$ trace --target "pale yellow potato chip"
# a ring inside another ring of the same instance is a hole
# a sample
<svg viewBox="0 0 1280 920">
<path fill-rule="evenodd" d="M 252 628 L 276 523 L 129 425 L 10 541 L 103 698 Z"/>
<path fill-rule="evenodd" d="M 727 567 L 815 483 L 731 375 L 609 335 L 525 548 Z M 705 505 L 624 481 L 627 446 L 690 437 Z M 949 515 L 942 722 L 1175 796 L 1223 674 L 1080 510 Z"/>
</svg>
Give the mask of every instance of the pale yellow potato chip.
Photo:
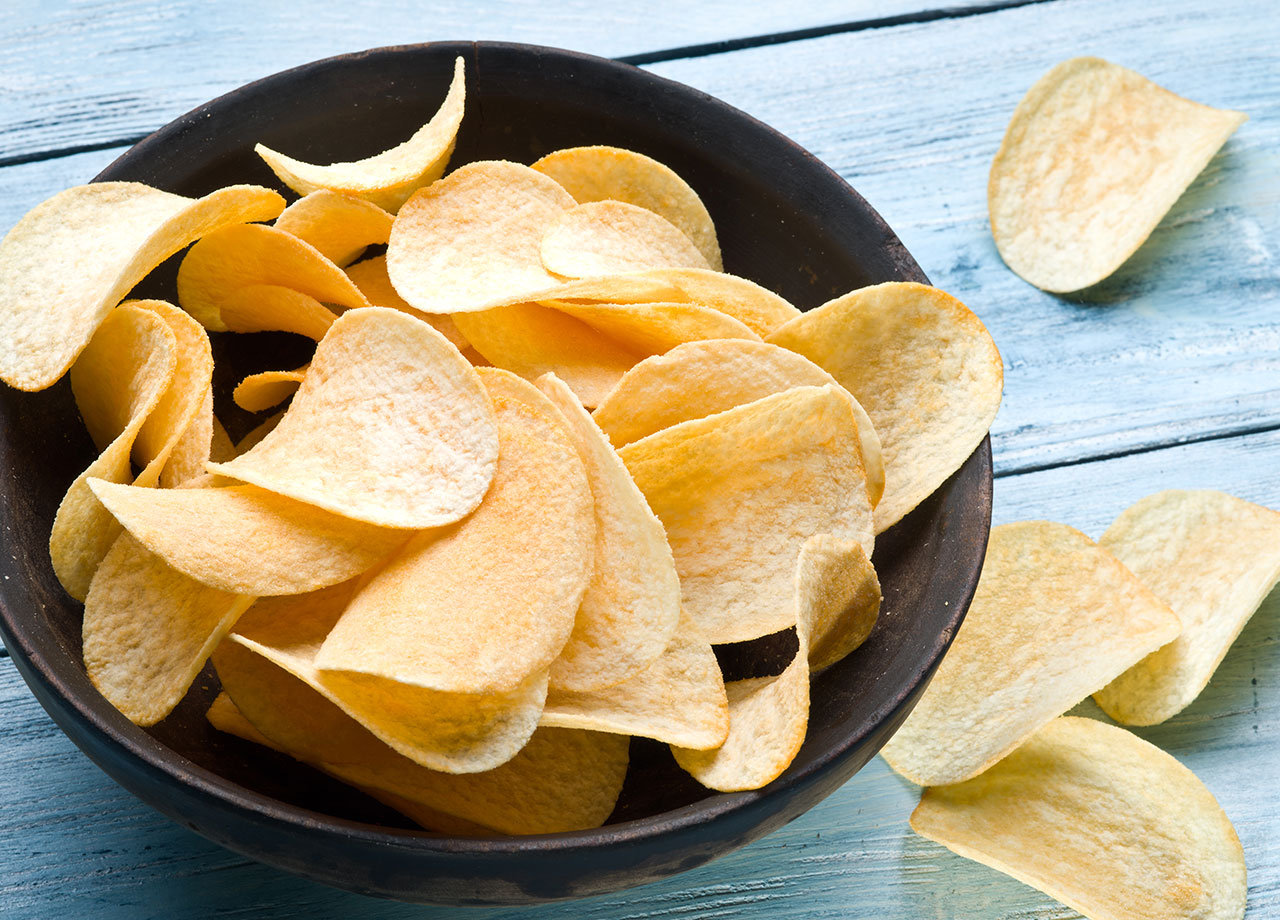
<svg viewBox="0 0 1280 920">
<path fill-rule="evenodd" d="M 550 677 L 552 689 L 587 691 L 613 686 L 628 679 L 661 655 L 675 633 L 680 617 L 680 584 L 665 531 L 608 440 L 566 384 L 551 374 L 539 378 L 536 384 L 562 414 L 567 431 L 583 463 L 593 498 L 595 523 L 594 567 L 575 619 L 572 634 L 551 667 Z"/>
<path fill-rule="evenodd" d="M 137 725 L 152 725 L 164 718 L 182 699 L 216 645 L 255 598 L 231 594 L 200 584 L 167 565 L 126 533 L 122 532 L 96 570 L 86 596 L 82 634 L 84 662 L 89 679 L 108 701 Z"/>
<path fill-rule="evenodd" d="M 489 770 L 511 759 L 527 742 L 537 726 L 547 692 L 547 671 L 535 674 L 509 692 L 484 694 L 445 693 L 370 675 L 321 671 L 315 663 L 326 637 L 350 601 L 354 585 L 347 583 L 310 594 L 268 598 L 258 601 L 239 622 L 231 640 L 274 663 L 321 694 L 391 748 L 422 766 L 454 774 Z M 235 655 L 224 645 L 215 655 L 215 663 L 222 675 Z M 288 745 L 292 748 L 307 742 L 295 737 Z M 250 711 L 245 713 L 257 724 L 259 718 Z"/>
<path fill-rule="evenodd" d="M 386 265 L 386 255 L 382 254 L 347 267 L 345 270 L 348 276 L 372 305 L 401 310 L 428 322 L 461 350 L 467 349 L 470 344 L 449 315 L 426 313 L 410 306 L 395 290 L 391 284 Z"/>
<path fill-rule="evenodd" d="M 496 366 L 533 381 L 549 371 L 564 380 L 586 407 L 596 406 L 631 367 L 643 357 L 572 316 L 554 309 L 531 303 L 519 303 L 453 316 L 454 322 L 479 354 Z"/>
<path fill-rule="evenodd" d="M 644 355 L 659 354 L 686 342 L 713 339 L 735 339 L 758 340 L 758 336 L 743 323 L 712 308 L 692 303 L 641 303 L 637 304 L 581 303 L 572 301 L 552 300 L 542 304 L 581 320 L 627 349 Z"/>
<path fill-rule="evenodd" d="M 305 378 L 308 367 L 304 366 L 293 371 L 270 371 L 262 372 L 245 377 L 233 392 L 233 401 L 241 408 L 250 412 L 258 412 L 280 404 L 294 394 Z"/>
<path fill-rule="evenodd" d="M 815 534 L 802 544 L 796 569 L 796 589 L 799 617 L 809 624 L 809 646 L 807 651 L 810 671 L 817 672 L 836 663 L 861 645 L 870 635 L 878 617 L 882 595 L 877 573 L 860 542 L 824 534 Z"/>
<path fill-rule="evenodd" d="M 477 161 L 459 168 L 447 177 L 415 193 L 396 216 L 388 246 L 387 269 L 394 288 L 409 305 L 424 312 L 452 314 L 483 309 L 496 299 L 519 302 L 518 292 L 543 290 L 558 280 L 543 267 L 539 245 L 545 231 L 564 212 L 575 206 L 572 197 L 553 180 L 520 164 L 504 161 Z"/>
<path fill-rule="evenodd" d="M 794 625 L 796 618 L 796 566 L 801 547 L 812 535 L 825 533 L 860 542 L 869 556 L 874 542 L 871 510 L 853 412 L 837 386 L 798 387 L 704 418 L 683 422 L 621 448 L 618 452 L 667 532 L 680 577 L 683 607 L 712 644 L 750 640 Z"/>
<path fill-rule="evenodd" d="M 581 204 L 568 210 L 547 227 L 540 246 L 542 262 L 547 270 L 562 277 L 581 278 L 660 268 L 710 268 L 707 260 L 688 237 L 668 220 L 652 211 L 619 201 L 608 200 Z"/>
<path fill-rule="evenodd" d="M 574 301 L 617 303 L 639 303 L 684 301 L 688 300 L 679 288 L 663 279 L 661 271 L 645 271 L 589 278 L 553 281 L 549 286 L 532 292 L 521 291 L 496 297 L 485 308 L 525 302 L 560 299 Z"/>
<path fill-rule="evenodd" d="M 729 730 L 728 699 L 718 662 L 709 643 L 700 635 L 690 619 L 684 616 L 665 649 L 642 669 L 616 685 L 594 690 L 549 689 L 540 725 L 601 731 L 641 736 L 691 749 L 708 750 L 724 744 Z"/>
<path fill-rule="evenodd" d="M 297 759 L 316 764 L 334 775 L 358 785 L 387 792 L 504 834 L 554 833 L 600 826 L 614 809 L 626 773 L 629 741 L 625 736 L 550 728 L 539 729 L 514 759 L 488 772 L 456 775 L 429 770 L 396 753 L 302 681 L 246 649 L 227 642 L 215 656 L 224 686 L 243 714 L 258 731 Z"/>
<path fill-rule="evenodd" d="M 225 331 L 240 332 L 278 331 L 291 332 L 319 341 L 326 333 L 336 318 L 336 313 L 310 295 L 288 287 L 272 284 L 250 284 L 226 290 L 219 298 L 219 320 Z"/>
<path fill-rule="evenodd" d="M 634 151 L 608 146 L 586 146 L 558 150 L 534 162 L 531 167 L 557 180 L 580 204 L 612 199 L 641 207 L 659 214 L 681 230 L 696 246 L 712 269 L 719 271 L 723 268 L 720 250 L 713 221 L 699 196 L 677 173 L 658 161 Z"/>
<path fill-rule="evenodd" d="M 741 339 L 721 339 L 681 344 L 665 354 L 648 358 L 632 367 L 596 408 L 593 418 L 617 448 L 678 423 L 716 413 L 795 386 L 820 386 L 837 383 L 834 377 L 803 356 L 778 346 Z M 869 496 L 874 506 L 883 494 L 885 473 L 879 438 L 866 411 L 843 388 L 857 420 L 859 441 L 866 470 Z"/>
<path fill-rule="evenodd" d="M 194 200 L 134 183 L 112 182 L 74 187 L 55 196 L 28 212 L 0 243 L 0 379 L 22 390 L 40 390 L 57 381 L 82 351 L 106 316 L 150 270 L 195 240 L 224 225 L 275 218 L 285 204 L 276 192 L 252 186 L 231 186 Z"/>
<path fill-rule="evenodd" d="M 1094 920 L 1197 918 L 1201 920 L 1241 920 L 1245 913 L 1247 890 L 1245 858 L 1237 834 L 1213 795 L 1193 773 L 1168 754 L 1123 729 L 1085 718 L 1062 717 L 1044 726 L 1022 746 L 983 774 L 962 784 L 927 788 L 911 817 L 911 828 L 921 835 L 1036 888 Z"/>
<path fill-rule="evenodd" d="M 209 463 L 209 469 L 353 519 L 385 527 L 424 528 L 450 523 L 473 511 L 487 491 L 497 463 L 498 438 L 489 397 L 474 369 L 444 337 L 425 323 L 392 309 L 368 308 L 343 313 L 317 347 L 307 375 L 280 423 L 255 446 L 227 463 Z"/>
<path fill-rule="evenodd" d="M 289 233 L 306 242 L 339 267 L 347 266 L 370 245 L 385 244 L 389 238 L 393 216 L 382 208 L 366 200 L 321 188 L 306 195 L 288 206 L 274 222 L 274 227 Z"/>
<path fill-rule="evenodd" d="M 170 453 L 167 463 L 161 473 L 160 486 L 166 488 L 176 487 L 204 474 L 206 463 L 211 459 L 229 459 L 234 453 L 229 436 L 213 414 L 214 401 L 211 378 L 199 407 Z"/>
<path fill-rule="evenodd" d="M 322 165 L 302 162 L 258 143 L 254 149 L 286 186 L 303 196 L 324 189 L 366 200 L 389 212 L 395 212 L 415 190 L 436 180 L 443 174 L 453 150 L 465 107 L 465 68 L 460 56 L 455 62 L 453 77 L 444 101 L 429 121 L 404 143 L 366 159 Z"/>
<path fill-rule="evenodd" d="M 286 316 L 303 308 L 288 302 L 273 308 L 272 299 L 281 295 L 272 289 L 285 288 L 318 302 L 353 308 L 370 306 L 364 296 L 341 269 L 312 246 L 283 230 L 260 224 L 236 224 L 206 235 L 185 254 L 177 275 L 178 302 L 206 328 L 215 331 L 253 331 L 281 328 L 273 313 L 280 312 Z"/>
<path fill-rule="evenodd" d="M 369 569 L 406 542 L 411 533 L 357 522 L 249 484 L 217 488 L 151 489 L 90 479 L 87 484 L 111 514 L 147 549 L 190 578 L 225 592 L 261 596 L 305 593 L 345 581 Z"/>
<path fill-rule="evenodd" d="M 1174 639 L 1182 628 L 1173 612 L 1109 552 L 1078 531 L 1061 524 L 1033 520 L 993 528 L 976 594 L 952 645 L 918 704 L 881 753 L 894 770 L 921 786 L 962 782 L 990 767 L 1039 729 L 1156 649 Z"/>
<path fill-rule="evenodd" d="M 1280 513 L 1219 492 L 1168 490 L 1149 496 L 1122 512 L 1099 540 L 1178 615 L 1183 625 L 1182 634 L 1135 665 L 1093 696 L 1111 718 L 1126 724 L 1151 725 L 1166 720 L 1188 706 L 1205 687 L 1240 631 L 1280 578 Z"/>
<path fill-rule="evenodd" d="M 432 690 L 474 694 L 510 692 L 550 666 L 567 643 L 593 570 L 596 527 L 591 488 L 581 460 L 556 406 L 533 385 L 512 374 L 492 368 L 478 370 L 493 401 L 501 446 L 497 472 L 482 504 L 455 528 L 418 534 L 384 566 L 363 583 L 317 657 L 317 665 L 329 676 L 338 672 L 381 677 Z"/>
<path fill-rule="evenodd" d="M 1226 140 L 1248 117 L 1240 112 L 1215 109 L 1177 96 L 1130 70 L 1094 57 L 1078 57 L 1056 65 L 1031 88 L 1016 109 L 989 172 L 988 201 L 992 233 L 1005 264 L 1030 283 L 1050 292 L 1072 292 L 1107 278 L 1135 252 Z"/>
<path fill-rule="evenodd" d="M 862 405 L 870 417 L 881 442 L 886 481 L 884 493 L 875 509 L 876 532 L 882 532 L 903 517 L 955 472 L 985 438 L 1000 404 L 1004 372 L 999 352 L 981 321 L 957 299 L 932 287 L 914 283 L 892 282 L 853 291 L 803 315 L 770 334 L 766 340 L 803 355 L 833 375 Z"/>
</svg>

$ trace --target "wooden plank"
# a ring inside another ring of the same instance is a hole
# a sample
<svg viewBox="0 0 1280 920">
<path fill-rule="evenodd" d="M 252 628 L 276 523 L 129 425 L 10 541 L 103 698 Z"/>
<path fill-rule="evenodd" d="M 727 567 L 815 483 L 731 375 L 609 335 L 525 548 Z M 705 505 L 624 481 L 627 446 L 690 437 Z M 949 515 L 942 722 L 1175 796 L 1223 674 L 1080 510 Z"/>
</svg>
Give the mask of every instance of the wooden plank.
<svg viewBox="0 0 1280 920">
<path fill-rule="evenodd" d="M 1177 0 L 1157 5 L 1083 0 L 1025 7 L 972 18 L 853 34 L 654 66 L 655 71 L 720 96 L 779 128 L 832 166 L 879 209 L 937 284 L 967 301 L 988 324 L 1006 359 L 1006 398 L 994 430 L 997 470 L 1006 472 L 1215 434 L 1233 433 L 1280 424 L 1280 188 L 1275 179 L 1275 153 L 1280 143 L 1280 16 L 1259 16 L 1253 0 Z M 1251 116 L 1133 259 L 1085 300 L 1043 294 L 1006 270 L 989 235 L 985 199 L 988 168 L 1013 109 L 1024 91 L 1054 63 L 1079 54 L 1094 54 L 1122 63 L 1195 100 L 1245 111 Z"/>
<path fill-rule="evenodd" d="M 261 3 L 239 0 L 211 4 L 195 0 L 155 3 L 148 0 L 19 3 L 0 26 L 0 161 L 41 152 L 140 137 L 200 103 L 251 80 L 316 59 L 367 48 L 437 40 L 484 39 L 561 46 L 606 56 L 621 56 L 676 47 L 905 14 L 940 6 L 959 9 L 990 4 L 964 0 L 823 0 L 802 4 L 742 4 L 725 0 L 674 7 L 659 0 L 601 3 L 596 0 L 494 0 L 483 5 L 459 0 L 423 6 L 376 0 L 353 0 L 337 5 L 319 0 Z"/>
<path fill-rule="evenodd" d="M 443 920 L 457 911 L 395 905 L 330 890 L 245 861 L 162 819 L 122 791 L 73 749 L 21 685 L 11 662 L 0 660 L 0 704 L 5 714 L 0 765 L 0 895 L 7 917 L 93 916 L 99 918 L 278 916 Z M 1029 888 L 912 835 L 905 822 L 918 793 L 876 759 L 835 794 L 800 819 L 751 847 L 689 873 L 634 891 L 575 903 L 522 910 L 468 911 L 475 920 L 678 920 L 685 917 L 765 916 L 787 920 L 846 917 L 910 920 L 926 917 L 1065 918 L 1078 916 Z M 1138 732 L 1168 750 L 1197 773 L 1218 798 L 1241 835 L 1250 874 L 1248 920 L 1280 916 L 1280 805 L 1272 780 L 1280 774 L 1280 591 L 1266 601 L 1228 655 L 1204 695 L 1167 724 Z M 1119 510 L 1151 491 L 1167 486 L 1213 486 L 1280 508 L 1279 433 L 1188 445 L 1104 462 L 1004 478 L 997 483 L 996 522 L 1045 516 L 1072 524 L 1096 536 Z M 1089 703 L 1076 711 L 1099 715 Z"/>
</svg>

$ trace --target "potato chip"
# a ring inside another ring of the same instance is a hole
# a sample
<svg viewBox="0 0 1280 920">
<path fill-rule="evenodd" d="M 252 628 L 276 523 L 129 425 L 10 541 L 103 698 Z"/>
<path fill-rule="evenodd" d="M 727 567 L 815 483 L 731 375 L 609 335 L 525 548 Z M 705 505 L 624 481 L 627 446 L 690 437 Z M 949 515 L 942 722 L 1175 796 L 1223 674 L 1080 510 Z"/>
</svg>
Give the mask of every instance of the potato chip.
<svg viewBox="0 0 1280 920">
<path fill-rule="evenodd" d="M 810 672 L 818 672 L 836 663 L 857 648 L 869 637 L 878 617 L 882 596 L 878 577 L 862 545 L 856 541 L 825 534 L 815 534 L 802 544 L 797 564 L 796 579 L 797 602 L 802 612 L 798 616 L 808 624 L 809 638 L 808 655 Z"/>
<path fill-rule="evenodd" d="M 553 300 L 543 304 L 576 317 L 629 350 L 645 355 L 662 353 L 684 342 L 725 338 L 758 340 L 758 336 L 743 323 L 712 308 L 692 303 L 643 303 L 637 304 L 583 303 Z"/>
<path fill-rule="evenodd" d="M 591 277 L 660 268 L 709 268 L 708 262 L 685 234 L 666 219 L 647 209 L 617 201 L 596 201 L 571 208 L 549 225 L 542 239 L 540 248 L 543 265 L 554 274 L 570 278 Z"/>
<path fill-rule="evenodd" d="M 205 464 L 211 459 L 229 459 L 234 453 L 229 436 L 213 414 L 213 403 L 212 378 L 194 415 L 174 446 L 162 471 L 159 485 L 164 488 L 177 487 L 205 473 Z M 215 457 L 218 451 L 224 452 Z M 192 320 L 192 325 L 199 326 Z"/>
<path fill-rule="evenodd" d="M 569 435 L 583 463 L 593 498 L 595 521 L 594 569 L 575 618 L 572 634 L 551 667 L 551 688 L 584 691 L 614 686 L 626 680 L 661 655 L 675 633 L 680 617 L 680 583 L 664 529 L 608 440 L 588 415 L 572 391 L 554 375 L 545 375 L 536 384 L 562 414 Z"/>
<path fill-rule="evenodd" d="M 391 793 L 501 833 L 514 834 L 552 833 L 598 826 L 608 818 L 618 798 L 627 769 L 629 739 L 623 736 L 550 728 L 538 729 L 524 748 L 509 762 L 488 772 L 454 775 L 428 770 L 393 751 L 306 684 L 262 658 L 229 642 L 215 656 L 225 688 L 243 714 L 261 733 L 296 758 L 310 762 L 347 781 Z"/>
<path fill-rule="evenodd" d="M 343 582 L 365 571 L 406 542 L 410 533 L 360 523 L 249 484 L 218 488 L 152 489 L 89 479 L 88 486 L 114 517 L 147 549 L 190 578 L 225 592 L 260 596 L 304 593 Z"/>
<path fill-rule="evenodd" d="M 795 386 L 820 386 L 836 383 L 835 378 L 803 356 L 777 346 L 740 339 L 685 343 L 660 356 L 650 357 L 631 368 L 598 406 L 592 417 L 617 448 L 681 422 L 710 415 Z M 866 469 L 869 496 L 874 506 L 883 494 L 885 474 L 879 438 L 867 414 L 852 396 L 847 396 L 858 423 L 858 436 Z"/>
<path fill-rule="evenodd" d="M 1002 525 L 993 529 L 976 594 L 952 645 L 915 709 L 881 753 L 892 768 L 921 786 L 962 782 L 990 767 L 1046 723 L 1065 712 L 1152 651 L 1173 640 L 1182 629 L 1174 613 L 1110 553 L 1073 528 L 1041 520 Z"/>
<path fill-rule="evenodd" d="M 704 750 L 718 747 L 725 742 L 729 729 L 729 711 L 725 687 L 715 654 L 688 617 L 682 617 L 666 648 L 643 668 L 616 685 L 594 690 L 575 690 L 550 688 L 541 721 L 541 725 L 611 732 L 646 737 L 691 749 Z"/>
<path fill-rule="evenodd" d="M 700 419 L 683 422 L 621 448 L 619 453 L 656 515 L 664 523 L 681 580 L 682 605 L 712 644 L 751 640 L 792 626 L 796 618 L 796 566 L 802 543 L 814 534 L 826 533 L 860 542 L 869 556 L 873 544 L 872 517 L 853 413 L 836 386 L 796 388 Z"/>
<path fill-rule="evenodd" d="M 376 155 L 356 161 L 319 165 L 299 161 L 258 143 L 254 149 L 286 186 L 303 196 L 324 189 L 366 200 L 389 212 L 395 212 L 415 190 L 436 180 L 443 174 L 453 150 L 465 106 L 465 70 L 463 58 L 455 59 L 452 82 L 441 106 L 428 122 L 404 143 Z"/>
<path fill-rule="evenodd" d="M 1181 711 L 1199 695 L 1250 617 L 1280 579 L 1280 513 L 1219 492 L 1169 490 L 1149 496 L 1124 511 L 1099 540 L 1176 613 L 1183 623 L 1182 633 L 1173 641 L 1146 657 L 1093 696 L 1097 702 L 1115 721 L 1136 725 L 1156 725 Z"/>
<path fill-rule="evenodd" d="M 1085 288 L 1109 276 L 1134 253 L 1231 134 L 1248 118 L 1243 113 L 1212 108 L 1176 96 L 1133 71 L 1094 57 L 1078 57 L 1056 65 L 1031 88 L 1016 109 L 989 172 L 988 201 L 992 233 L 1005 264 L 1031 284 L 1051 292 L 1070 292 Z"/>
<path fill-rule="evenodd" d="M 195 200 L 134 183 L 110 182 L 75 187 L 52 197 L 25 215 L 0 243 L 0 379 L 22 390 L 41 390 L 58 380 L 89 342 L 102 320 L 145 275 L 174 253 L 222 225 L 275 218 L 285 204 L 276 192 L 252 186 L 230 186 Z"/>
<path fill-rule="evenodd" d="M 1040 890 L 1094 920 L 1191 917 L 1238 920 L 1244 916 L 1247 890 L 1244 854 L 1234 828 L 1209 790 L 1194 774 L 1168 754 L 1123 729 L 1085 718 L 1063 717 L 1050 722 L 1000 763 L 966 783 L 926 789 L 910 820 L 915 832 Z"/>
<path fill-rule="evenodd" d="M 395 290 L 390 281 L 387 271 L 385 253 L 362 261 L 346 268 L 347 275 L 372 305 L 400 310 L 427 321 L 460 350 L 468 349 L 469 343 L 449 315 L 425 313 L 410 306 Z"/>
<path fill-rule="evenodd" d="M 287 207 L 274 222 L 274 227 L 289 233 L 309 244 L 340 268 L 346 266 L 371 245 L 384 244 L 388 241 L 393 219 L 391 214 L 369 201 L 321 188 L 306 195 Z"/>
<path fill-rule="evenodd" d="M 557 180 L 580 204 L 611 199 L 641 207 L 658 214 L 680 229 L 696 246 L 712 270 L 720 271 L 723 267 L 714 224 L 703 203 L 694 190 L 674 171 L 656 160 L 634 151 L 609 146 L 589 146 L 561 149 L 541 158 L 531 167 Z"/>
<path fill-rule="evenodd" d="M 262 372 L 245 377 L 233 392 L 233 401 L 241 408 L 249 412 L 258 412 L 280 404 L 293 395 L 305 378 L 308 366 L 304 366 L 292 371 L 270 371 Z"/>
<path fill-rule="evenodd" d="M 127 534 L 122 532 L 96 570 L 86 596 L 83 627 L 83 651 L 86 671 L 92 683 L 113 706 L 138 725 L 152 725 L 164 718 L 184 696 L 218 642 L 255 598 L 226 593 L 199 583 L 171 568 Z"/>
<path fill-rule="evenodd" d="M 575 206 L 572 197 L 551 179 L 520 164 L 503 161 L 477 161 L 461 167 L 445 178 L 415 193 L 396 216 L 388 246 L 387 269 L 394 288 L 409 305 L 424 312 L 453 314 L 487 308 L 492 301 L 520 302 L 520 291 L 537 291 L 553 286 L 557 280 L 543 265 L 539 245 L 545 231 L 564 212 Z"/>
<path fill-rule="evenodd" d="M 226 331 L 241 332 L 278 331 L 297 333 L 317 341 L 323 338 L 336 318 L 336 313 L 310 295 L 281 285 L 251 284 L 226 291 L 219 301 L 219 319 Z"/>
<path fill-rule="evenodd" d="M 877 534 L 897 522 L 952 475 L 985 438 L 999 406 L 1003 381 L 1002 359 L 985 327 L 967 307 L 943 291 L 915 283 L 892 282 L 853 291 L 803 315 L 769 335 L 766 340 L 803 355 L 833 375 L 866 410 L 881 441 L 886 480 L 885 491 L 874 511 Z"/>
<path fill-rule="evenodd" d="M 392 309 L 368 308 L 341 315 L 318 345 L 308 373 L 281 422 L 253 448 L 227 463 L 211 463 L 208 469 L 357 520 L 386 527 L 425 528 L 454 522 L 476 508 L 488 487 L 497 463 L 498 439 L 489 398 L 475 371 L 446 339 L 425 323 Z"/>
<path fill-rule="evenodd" d="M 502 370 L 480 369 L 480 374 L 493 401 L 501 445 L 497 472 L 480 508 L 453 529 L 419 534 L 364 583 L 325 642 L 316 663 L 330 677 L 334 671 L 377 676 L 432 690 L 459 693 L 510 692 L 553 663 L 569 638 L 592 572 L 596 537 L 591 488 L 581 461 L 557 408 L 531 384 Z"/>
<path fill-rule="evenodd" d="M 281 326 L 282 318 L 304 311 L 298 298 L 284 299 L 277 289 L 290 290 L 320 303 L 330 303 L 350 308 L 370 306 L 366 298 L 340 268 L 309 244 L 284 231 L 259 224 L 237 224 L 206 235 L 184 255 L 177 278 L 179 304 L 208 329 L 215 331 L 255 331 L 277 328 L 311 334 L 303 329 Z"/>
</svg>

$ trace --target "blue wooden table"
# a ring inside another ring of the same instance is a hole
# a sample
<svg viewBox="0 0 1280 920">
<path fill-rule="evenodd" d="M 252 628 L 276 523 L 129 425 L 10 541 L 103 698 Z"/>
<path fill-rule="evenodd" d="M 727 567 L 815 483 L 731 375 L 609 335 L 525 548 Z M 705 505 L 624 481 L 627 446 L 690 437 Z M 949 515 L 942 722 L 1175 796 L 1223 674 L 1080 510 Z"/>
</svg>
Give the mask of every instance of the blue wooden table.
<svg viewBox="0 0 1280 920">
<path fill-rule="evenodd" d="M 835 168 L 885 216 L 936 284 L 966 301 L 989 326 L 1005 357 L 1007 394 L 995 428 L 995 521 L 1053 518 L 1097 536 L 1123 507 L 1165 487 L 1217 488 L 1280 509 L 1280 12 L 1270 0 L 962 2 L 958 0 L 818 0 L 804 4 L 704 3 L 689 11 L 655 0 L 603 3 L 598 0 L 445 0 L 429 7 L 378 0 L 204 3 L 199 0 L 7 0 L 0 24 L 0 232 L 41 199 L 92 176 L 133 142 L 196 104 L 252 79 L 314 58 L 381 45 L 464 37 L 525 41 L 623 57 L 712 93 L 777 127 Z M 335 891 L 247 861 L 170 823 L 118 788 L 67 741 L 35 702 L 7 658 L 0 659 L 0 915 L 7 917 L 183 918 L 243 917 L 384 918 L 683 918 L 687 917 L 1068 918 L 1078 915 L 1029 888 L 912 835 L 905 821 L 919 794 L 876 759 L 836 794 L 792 824 L 743 851 L 671 880 L 592 901 L 522 910 L 460 911 L 393 904 Z M 1050 297 L 1006 270 L 990 238 L 985 204 L 986 172 L 1017 99 L 1052 64 L 1080 53 L 1106 56 L 1200 102 L 1246 111 L 1250 116 L 1141 249 L 1112 279 L 1078 300 Z M 1236 824 L 1248 860 L 1250 920 L 1280 917 L 1280 597 L 1279 591 L 1263 604 L 1200 699 L 1168 724 L 1140 731 L 1200 774 Z"/>
</svg>

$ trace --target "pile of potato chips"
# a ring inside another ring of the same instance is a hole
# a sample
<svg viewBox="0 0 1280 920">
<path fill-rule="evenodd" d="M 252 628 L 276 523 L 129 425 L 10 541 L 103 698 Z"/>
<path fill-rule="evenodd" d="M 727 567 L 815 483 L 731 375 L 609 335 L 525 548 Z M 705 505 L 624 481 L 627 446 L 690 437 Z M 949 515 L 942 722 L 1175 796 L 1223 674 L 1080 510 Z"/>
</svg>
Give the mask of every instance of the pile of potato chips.
<svg viewBox="0 0 1280 920">
<path fill-rule="evenodd" d="M 472 162 L 445 174 L 466 100 L 462 60 L 440 110 L 405 144 L 360 162 L 315 166 L 262 147 L 258 152 L 300 198 L 290 205 L 270 189 L 232 186 L 195 201 L 128 182 L 73 188 L 33 210 L 0 245 L 0 377 L 17 388 L 42 389 L 69 371 L 76 402 L 101 455 L 70 487 L 50 536 L 53 567 L 69 594 L 84 601 L 84 666 L 103 696 L 141 726 L 164 719 L 211 655 L 225 691 L 208 713 L 216 726 L 278 749 L 366 790 L 429 827 L 453 833 L 537 833 L 597 826 L 610 815 L 625 777 L 631 735 L 669 743 L 679 764 L 712 790 L 758 789 L 786 769 L 806 735 L 810 672 L 836 662 L 865 640 L 877 618 L 881 591 L 871 562 L 875 536 L 902 518 L 962 464 L 986 434 L 1001 399 L 1001 358 L 981 322 L 953 297 L 919 284 L 885 284 L 853 292 L 805 314 L 752 281 L 723 272 L 714 224 L 696 193 L 669 168 L 639 153 L 601 146 L 558 151 L 534 163 Z M 311 361 L 243 379 L 233 399 L 252 412 L 291 402 L 234 446 L 215 417 L 209 333 L 288 330 L 316 341 Z M 800 650 L 780 674 L 725 683 L 713 647 L 794 631 Z M 156 264 L 187 247 L 177 277 L 176 303 L 121 300 Z"/>
</svg>

